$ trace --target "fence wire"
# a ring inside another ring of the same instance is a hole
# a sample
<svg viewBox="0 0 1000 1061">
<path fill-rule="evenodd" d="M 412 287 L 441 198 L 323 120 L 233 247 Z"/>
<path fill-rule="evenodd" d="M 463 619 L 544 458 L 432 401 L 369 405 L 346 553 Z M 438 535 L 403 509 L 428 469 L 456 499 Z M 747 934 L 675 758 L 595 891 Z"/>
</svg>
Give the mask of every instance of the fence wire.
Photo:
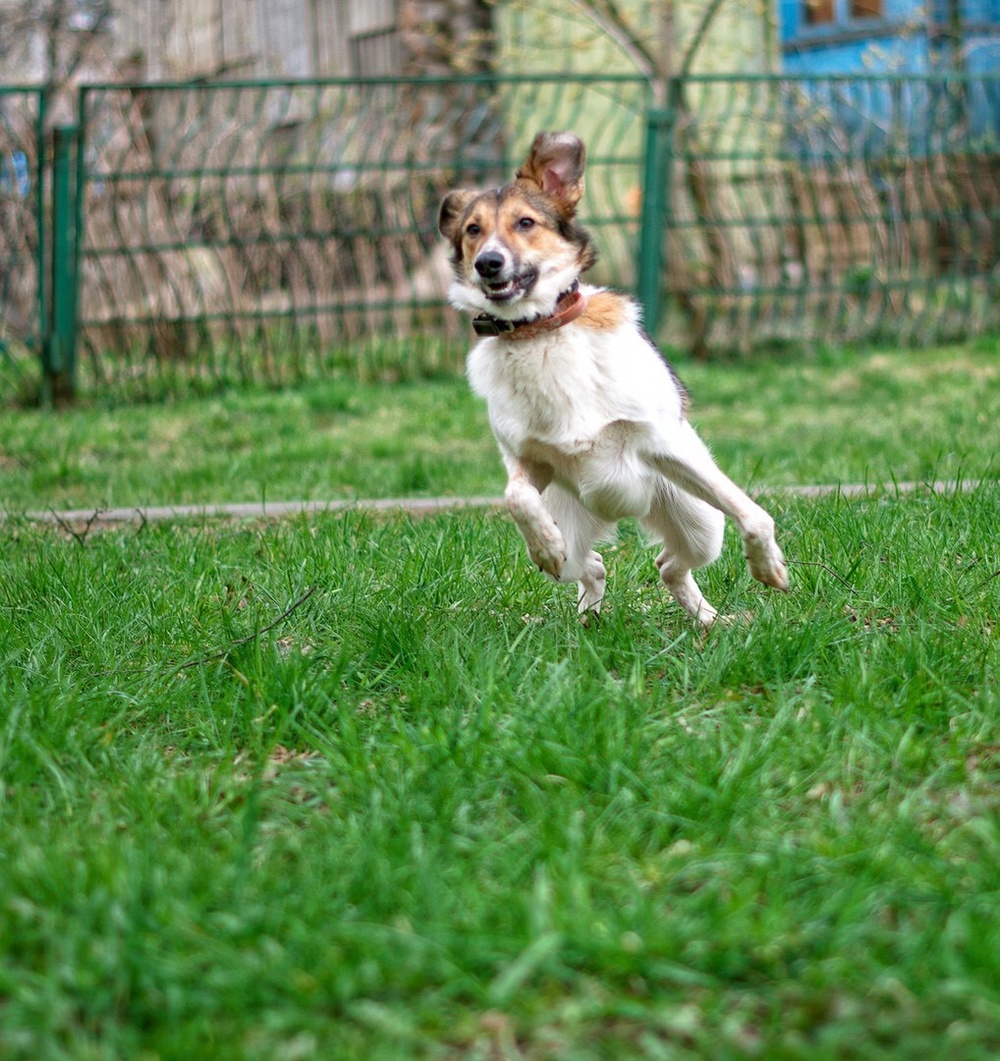
<svg viewBox="0 0 1000 1061">
<path fill-rule="evenodd" d="M 1000 318 L 1000 78 L 872 77 L 864 78 L 693 78 L 674 86 L 674 136 L 666 149 L 669 185 L 664 295 L 669 299 L 668 327 L 676 342 L 701 354 L 778 342 L 877 340 L 900 343 L 943 341 L 999 329 Z"/>
<path fill-rule="evenodd" d="M 579 126 L 586 116 L 601 118 L 591 137 L 587 221 L 599 238 L 606 276 L 628 286 L 632 277 L 645 86 L 638 78 L 596 79 L 581 83 L 555 78 L 181 85 L 101 86 L 84 89 L 81 99 L 82 151 L 79 170 L 79 325 L 85 357 L 81 370 L 99 385 L 161 378 L 254 379 L 277 383 L 327 369 L 339 359 L 370 360 L 369 369 L 425 370 L 442 357 L 442 339 L 452 339 L 456 359 L 467 328 L 445 304 L 450 271 L 436 226 L 438 204 L 449 189 L 459 185 L 483 186 L 509 179 L 537 128 Z"/>
<path fill-rule="evenodd" d="M 435 226 L 438 203 L 453 186 L 488 186 L 509 179 L 538 129 L 572 128 L 588 142 L 588 173 L 582 218 L 600 245 L 596 281 L 640 292 L 650 324 L 668 345 L 706 356 L 778 343 L 931 342 L 1000 330 L 1000 77 L 690 77 L 670 83 L 667 109 L 654 108 L 651 86 L 639 77 L 562 76 L 93 85 L 80 89 L 76 132 L 52 140 L 76 145 L 68 208 L 62 209 L 63 153 L 42 151 L 45 95 L 38 89 L 0 89 L 0 368 L 28 352 L 55 374 L 76 349 L 76 389 L 120 396 L 241 380 L 277 384 L 338 369 L 386 378 L 460 366 L 468 325 L 445 305 L 450 268 Z"/>
<path fill-rule="evenodd" d="M 44 96 L 40 89 L 0 87 L 0 370 L 0 381 L 6 390 L 18 390 L 19 377 L 25 374 L 40 352 L 44 294 L 43 268 L 41 259 L 43 223 L 40 145 L 44 118 Z"/>
</svg>

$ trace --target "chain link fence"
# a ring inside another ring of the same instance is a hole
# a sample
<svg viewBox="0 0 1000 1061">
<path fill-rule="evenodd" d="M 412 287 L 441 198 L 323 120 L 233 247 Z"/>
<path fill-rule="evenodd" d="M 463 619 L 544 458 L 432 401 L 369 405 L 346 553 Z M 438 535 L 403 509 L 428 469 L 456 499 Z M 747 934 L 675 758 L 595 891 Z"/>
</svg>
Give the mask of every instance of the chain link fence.
<svg viewBox="0 0 1000 1061">
<path fill-rule="evenodd" d="M 37 89 L 0 91 L 0 367 L 30 354 L 41 366 L 51 395 L 74 390 L 123 397 L 250 380 L 275 385 L 335 370 L 385 378 L 458 368 L 468 340 L 466 323 L 445 305 L 450 269 L 435 227 L 438 202 L 455 185 L 487 186 L 510 178 L 537 129 L 573 128 L 587 140 L 589 163 L 583 218 L 600 244 L 596 281 L 637 291 L 650 329 L 669 345 L 703 356 L 785 343 L 929 342 L 997 331 L 1000 323 L 1000 77 L 691 77 L 670 84 L 666 107 L 654 107 L 651 86 L 641 78 L 554 76 L 343 81 L 91 85 L 80 89 L 76 127 L 58 130 L 43 161 L 44 97 Z"/>
</svg>

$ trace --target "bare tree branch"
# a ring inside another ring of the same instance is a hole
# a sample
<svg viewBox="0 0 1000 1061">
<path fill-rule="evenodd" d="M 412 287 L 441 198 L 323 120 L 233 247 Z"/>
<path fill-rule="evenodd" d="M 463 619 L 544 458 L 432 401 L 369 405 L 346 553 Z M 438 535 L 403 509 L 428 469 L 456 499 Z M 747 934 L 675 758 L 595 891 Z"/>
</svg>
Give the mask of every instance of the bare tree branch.
<svg viewBox="0 0 1000 1061">
<path fill-rule="evenodd" d="M 94 24 L 86 29 L 81 35 L 80 43 L 71 56 L 67 64 L 64 79 L 69 80 L 73 77 L 88 55 L 91 46 L 98 38 L 108 25 L 110 21 L 112 12 L 110 6 L 105 6 L 100 9 L 97 19 Z"/>
<path fill-rule="evenodd" d="M 669 68 L 668 52 L 664 50 L 659 57 L 651 51 L 633 25 L 629 24 L 616 0 L 570 0 L 571 4 L 582 12 L 615 42 L 629 57 L 644 76 L 655 82 L 664 82 L 674 73 Z M 711 0 L 705 7 L 690 39 L 685 47 L 678 72 L 681 77 L 688 75 L 707 35 L 717 16 L 728 0 Z M 666 28 L 674 24 L 674 0 L 661 0 Z"/>
<path fill-rule="evenodd" d="M 699 22 L 686 48 L 680 67 L 679 76 L 684 77 L 690 73 L 691 67 L 705 37 L 713 22 L 726 0 L 712 0 L 705 9 Z"/>
<path fill-rule="evenodd" d="M 655 82 L 662 81 L 664 73 L 657 58 L 649 49 L 623 17 L 614 0 L 570 0 L 572 5 L 580 10 L 616 43 L 632 60 L 642 75 Z"/>
</svg>

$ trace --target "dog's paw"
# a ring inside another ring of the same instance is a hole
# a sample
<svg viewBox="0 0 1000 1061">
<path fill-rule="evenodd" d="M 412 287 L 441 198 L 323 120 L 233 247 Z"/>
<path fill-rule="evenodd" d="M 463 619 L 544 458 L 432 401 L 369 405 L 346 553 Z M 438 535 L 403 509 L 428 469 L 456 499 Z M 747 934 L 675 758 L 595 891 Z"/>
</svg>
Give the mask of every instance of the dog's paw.
<svg viewBox="0 0 1000 1061">
<path fill-rule="evenodd" d="M 540 571 L 554 579 L 559 580 L 567 560 L 567 552 L 565 540 L 557 528 L 553 527 L 551 531 L 543 529 L 536 529 L 524 534 L 530 558 Z"/>
<path fill-rule="evenodd" d="M 591 551 L 578 575 L 578 611 L 583 622 L 587 623 L 587 618 L 592 615 L 596 619 L 599 615 L 606 588 L 606 570 L 601 557 L 598 553 Z"/>
<path fill-rule="evenodd" d="M 789 588 L 788 573 L 781 550 L 772 538 L 764 540 L 748 537 L 745 541 L 745 553 L 752 576 L 762 583 L 784 592 Z"/>
</svg>

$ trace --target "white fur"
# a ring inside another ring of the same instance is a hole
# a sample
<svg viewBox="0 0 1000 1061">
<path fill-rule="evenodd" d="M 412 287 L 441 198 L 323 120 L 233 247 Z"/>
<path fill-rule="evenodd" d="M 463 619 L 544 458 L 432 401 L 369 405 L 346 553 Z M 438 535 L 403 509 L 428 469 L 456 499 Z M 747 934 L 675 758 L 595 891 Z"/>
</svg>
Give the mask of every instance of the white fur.
<svg viewBox="0 0 1000 1061">
<path fill-rule="evenodd" d="M 591 320 L 586 313 L 553 330 L 525 329 L 519 335 L 484 338 L 470 351 L 467 368 L 472 388 L 487 401 L 489 418 L 507 470 L 506 503 L 525 540 L 533 562 L 555 581 L 577 583 L 580 614 L 599 613 L 605 589 L 605 567 L 593 544 L 611 534 L 618 519 L 634 516 L 663 543 L 656 562 L 663 583 L 690 614 L 707 627 L 718 617 L 693 580 L 692 571 L 716 559 L 722 547 L 724 515 L 730 516 L 740 530 L 752 576 L 781 590 L 788 588 L 787 574 L 771 517 L 721 472 L 685 416 L 685 398 L 672 372 L 640 328 L 637 306 L 626 297 L 581 284 L 584 299 L 600 298 Z M 455 279 L 450 290 L 451 303 L 463 311 L 523 322 L 553 316 L 560 298 L 594 260 L 589 235 L 569 223 L 583 193 L 585 149 L 572 133 L 538 133 L 516 182 L 491 192 L 452 191 L 442 203 L 438 228 L 452 244 Z"/>
<path fill-rule="evenodd" d="M 764 583 L 786 590 L 787 575 L 771 517 L 720 471 L 685 416 L 683 397 L 669 369 L 639 329 L 636 305 L 626 300 L 626 323 L 604 331 L 576 322 L 529 339 L 484 338 L 470 351 L 467 368 L 471 386 L 487 402 L 489 418 L 507 469 L 506 503 L 526 542 L 531 559 L 546 575 L 561 582 L 578 581 L 580 613 L 599 612 L 604 592 L 605 568 L 592 544 L 610 535 L 616 520 L 632 516 L 664 543 L 656 561 L 662 580 L 678 602 L 702 624 L 711 625 L 717 614 L 699 590 L 690 572 L 716 559 L 722 546 L 724 512 L 735 521 L 743 537 L 752 574 Z M 476 293 L 459 279 L 453 286 L 453 301 L 468 308 Z M 585 298 L 599 289 L 582 285 Z"/>
</svg>

